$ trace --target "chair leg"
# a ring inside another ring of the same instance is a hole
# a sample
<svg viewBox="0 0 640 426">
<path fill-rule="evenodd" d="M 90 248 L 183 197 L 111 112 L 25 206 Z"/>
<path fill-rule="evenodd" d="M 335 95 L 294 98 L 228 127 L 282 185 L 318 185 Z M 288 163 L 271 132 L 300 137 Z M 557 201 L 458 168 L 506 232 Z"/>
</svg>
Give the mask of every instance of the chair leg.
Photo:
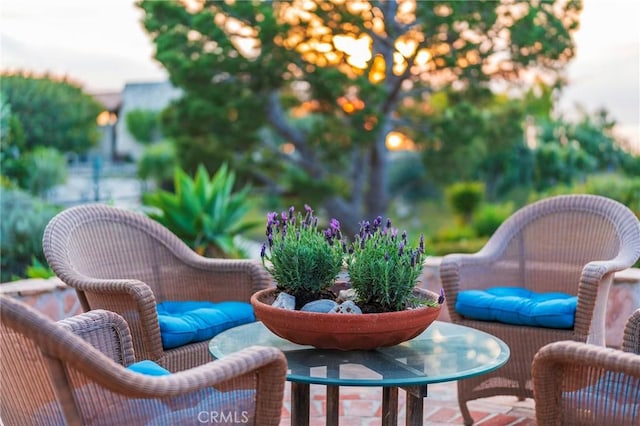
<svg viewBox="0 0 640 426">
<path fill-rule="evenodd" d="M 473 420 L 472 416 L 471 416 L 467 406 L 467 403 L 463 401 L 459 401 L 459 405 L 461 413 L 463 418 L 464 424 L 465 426 L 469 426 L 473 425 Z"/>
<path fill-rule="evenodd" d="M 459 380 L 457 384 L 458 390 L 458 400 L 459 406 L 463 419 L 465 426 L 469 426 L 473 425 L 473 419 L 471 415 L 467 406 L 467 400 L 463 398 L 465 392 L 463 389 L 463 384 Z"/>
</svg>

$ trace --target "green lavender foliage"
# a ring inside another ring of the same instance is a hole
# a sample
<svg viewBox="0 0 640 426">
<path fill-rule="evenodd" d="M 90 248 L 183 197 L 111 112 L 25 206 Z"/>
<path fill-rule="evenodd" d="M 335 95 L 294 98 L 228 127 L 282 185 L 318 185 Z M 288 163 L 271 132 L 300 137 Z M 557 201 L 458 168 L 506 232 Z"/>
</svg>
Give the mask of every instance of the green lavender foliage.
<svg viewBox="0 0 640 426">
<path fill-rule="evenodd" d="M 370 304 L 379 305 L 383 311 L 400 311 L 417 302 L 413 290 L 423 269 L 424 239 L 420 237 L 420 244 L 418 248 L 409 248 L 406 232 L 399 236 L 397 229 L 391 227 L 391 222 L 388 218 L 385 225 L 382 224 L 382 217 L 378 216 L 371 225 L 368 221 L 362 223 L 360 231 L 355 237 L 350 247 L 347 261 L 349 274 L 352 287 L 356 291 L 359 304 Z"/>
<path fill-rule="evenodd" d="M 300 212 L 296 213 L 294 207 L 279 215 L 275 212 L 269 213 L 267 217 L 266 235 L 267 241 L 263 244 L 261 252 L 262 263 L 275 280 L 277 288 L 294 296 L 299 292 L 321 293 L 334 285 L 336 279 L 342 268 L 344 252 L 339 222 L 333 218 L 330 227 L 323 232 L 318 229 L 318 219 L 311 208 L 305 205 L 305 215 Z"/>
</svg>

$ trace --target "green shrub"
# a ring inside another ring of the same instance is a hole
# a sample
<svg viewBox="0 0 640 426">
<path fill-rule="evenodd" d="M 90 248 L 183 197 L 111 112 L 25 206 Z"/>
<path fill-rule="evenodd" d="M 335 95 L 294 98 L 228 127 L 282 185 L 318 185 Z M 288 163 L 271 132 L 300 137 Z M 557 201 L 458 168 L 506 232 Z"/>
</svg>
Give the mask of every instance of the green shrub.
<svg viewBox="0 0 640 426">
<path fill-rule="evenodd" d="M 160 137 L 160 124 L 159 113 L 156 111 L 139 109 L 135 109 L 126 114 L 125 120 L 126 126 L 130 134 L 139 142 L 143 144 L 148 144 L 156 140 Z"/>
<path fill-rule="evenodd" d="M 148 179 L 153 180 L 158 187 L 163 188 L 167 188 L 170 184 L 173 178 L 174 169 L 177 165 L 177 160 L 175 146 L 171 141 L 166 140 L 159 143 L 150 145 L 145 147 L 143 154 L 137 165 L 137 170 L 138 176 L 142 179 Z"/>
<path fill-rule="evenodd" d="M 452 226 L 448 227 L 445 227 L 438 230 L 433 237 L 433 242 L 452 242 L 464 240 L 473 239 L 477 237 L 476 232 L 473 227 L 467 226 Z"/>
<path fill-rule="evenodd" d="M 260 222 L 250 222 L 243 219 L 249 211 L 248 196 L 250 188 L 246 186 L 237 192 L 233 192 L 235 176 L 224 163 L 211 179 L 204 166 L 200 165 L 193 179 L 180 169 L 175 169 L 173 192 L 161 190 L 143 195 L 143 204 L 154 209 L 147 215 L 164 225 L 198 253 L 211 257 L 247 257 L 235 239 L 246 231 L 257 226 Z"/>
<path fill-rule="evenodd" d="M 436 256 L 442 256 L 453 253 L 474 253 L 480 250 L 487 242 L 488 238 L 474 238 L 472 239 L 468 239 L 456 241 L 441 241 L 430 244 L 429 254 Z"/>
<path fill-rule="evenodd" d="M 512 203 L 505 203 L 503 204 L 485 204 L 474 213 L 471 225 L 478 237 L 490 237 L 497 229 L 514 211 L 514 207 Z"/>
<path fill-rule="evenodd" d="M 42 240 L 44 229 L 51 218 L 59 212 L 58 208 L 44 202 L 21 190 L 16 189 L 2 188 L 2 195 L 0 201 L 0 209 L 2 213 L 2 221 L 0 221 L 0 239 L 1 277 L 2 282 L 18 277 L 26 277 L 25 269 L 33 263 L 34 256 L 41 264 L 46 264 L 42 249 Z"/>
<path fill-rule="evenodd" d="M 484 199 L 485 189 L 484 183 L 480 182 L 458 182 L 447 187 L 445 193 L 447 201 L 456 214 L 459 214 L 463 219 L 465 223 L 469 222 L 473 214 L 478 208 Z"/>
<path fill-rule="evenodd" d="M 62 152 L 72 151 L 79 154 L 85 153 L 100 141 L 100 134 L 96 119 L 104 107 L 92 96 L 84 92 L 81 87 L 66 79 L 59 79 L 50 75 L 38 76 L 24 72 L 17 74 L 10 72 L 0 72 L 0 94 L 3 103 L 9 104 L 12 120 L 16 120 L 12 125 L 19 124 L 20 132 L 9 134 L 14 138 L 19 135 L 21 141 L 19 148 L 22 153 L 30 151 L 39 146 L 45 146 L 55 148 Z M 14 126 L 10 130 L 19 130 Z"/>
<path fill-rule="evenodd" d="M 49 278 L 55 276 L 55 274 L 51 268 L 45 263 L 41 262 L 34 256 L 32 259 L 32 264 L 26 268 L 25 273 L 26 278 Z"/>
<path fill-rule="evenodd" d="M 611 198 L 629 207 L 634 213 L 640 217 L 640 177 L 635 177 L 631 178 L 615 174 L 603 174 L 601 175 L 595 175 L 588 178 L 584 185 L 584 192 L 586 193 L 604 196 Z"/>
<path fill-rule="evenodd" d="M 22 182 L 20 182 L 20 186 L 36 196 L 44 197 L 47 191 L 57 185 L 64 183 L 67 178 L 67 169 L 65 157 L 57 150 L 53 148 L 42 147 L 38 147 L 24 155 L 20 160 L 24 165 L 25 175 Z"/>
<path fill-rule="evenodd" d="M 604 196 L 615 200 L 629 207 L 634 213 L 640 217 L 640 177 L 627 177 L 623 175 L 614 173 L 610 174 L 598 174 L 588 177 L 584 183 L 572 185 L 560 185 L 553 187 L 546 191 L 531 194 L 528 202 L 533 202 L 548 197 L 558 195 L 584 193 Z"/>
</svg>

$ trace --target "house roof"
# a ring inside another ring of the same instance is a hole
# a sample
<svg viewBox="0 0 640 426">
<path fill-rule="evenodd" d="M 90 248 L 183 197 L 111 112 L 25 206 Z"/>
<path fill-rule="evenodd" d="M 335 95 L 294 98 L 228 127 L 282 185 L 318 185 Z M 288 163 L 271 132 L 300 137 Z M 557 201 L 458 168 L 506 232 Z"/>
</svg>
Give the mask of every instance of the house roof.
<svg viewBox="0 0 640 426">
<path fill-rule="evenodd" d="M 107 93 L 95 93 L 91 95 L 102 104 L 107 110 L 112 111 L 117 111 L 120 109 L 122 102 L 122 94 L 119 92 L 111 92 Z"/>
</svg>

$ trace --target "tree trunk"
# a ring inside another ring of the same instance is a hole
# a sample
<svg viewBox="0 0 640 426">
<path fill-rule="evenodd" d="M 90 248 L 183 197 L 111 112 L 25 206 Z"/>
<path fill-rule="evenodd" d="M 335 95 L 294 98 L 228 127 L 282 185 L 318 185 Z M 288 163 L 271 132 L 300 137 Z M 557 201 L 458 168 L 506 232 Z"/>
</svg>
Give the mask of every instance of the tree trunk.
<svg viewBox="0 0 640 426">
<path fill-rule="evenodd" d="M 366 204 L 366 215 L 374 218 L 379 215 L 384 215 L 387 211 L 389 199 L 387 184 L 387 161 L 388 153 L 385 146 L 386 132 L 381 130 L 380 135 L 370 149 L 371 153 L 369 157 L 369 187 L 367 188 L 365 204 Z"/>
</svg>

